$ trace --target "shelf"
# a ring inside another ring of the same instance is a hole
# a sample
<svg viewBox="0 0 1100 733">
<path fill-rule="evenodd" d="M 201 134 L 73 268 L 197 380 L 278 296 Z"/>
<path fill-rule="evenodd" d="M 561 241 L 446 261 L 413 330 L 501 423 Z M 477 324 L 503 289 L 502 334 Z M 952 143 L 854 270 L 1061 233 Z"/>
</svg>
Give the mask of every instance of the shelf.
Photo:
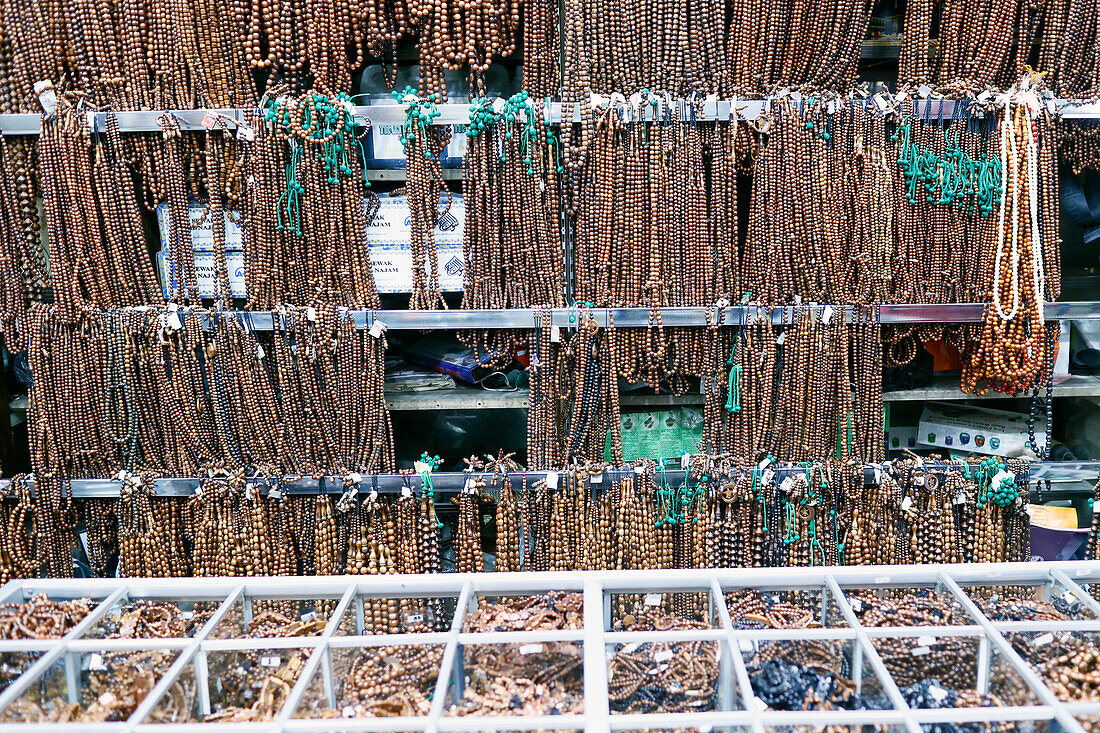
<svg viewBox="0 0 1100 733">
<path fill-rule="evenodd" d="M 179 650 L 172 666 L 151 678 L 152 687 L 127 719 L 104 728 L 121 733 L 158 729 L 149 713 L 180 688 L 194 690 L 196 710 L 206 714 L 219 680 L 212 660 L 229 648 L 256 655 L 286 647 L 305 648 L 304 660 L 278 699 L 277 719 L 264 724 L 207 723 L 189 729 L 289 731 L 372 730 L 529 730 L 555 728 L 595 731 L 660 727 L 752 730 L 811 729 L 874 725 L 915 732 L 933 725 L 987 726 L 989 721 L 1019 721 L 1022 729 L 1040 720 L 1061 731 L 1083 733 L 1076 717 L 1082 708 L 1061 702 L 1011 643 L 1021 624 L 984 614 L 971 587 L 997 583 L 1027 587 L 1036 598 L 1064 597 L 1079 606 L 1087 620 L 1062 620 L 1048 624 L 1053 631 L 1080 633 L 1095 631 L 1100 606 L 1085 587 L 1100 582 L 1100 563 L 1063 561 L 876 566 L 634 570 L 405 575 L 139 579 L 117 578 L 28 579 L 12 581 L 0 588 L 0 603 L 25 603 L 40 593 L 56 601 L 86 597 L 94 599 L 93 610 L 60 639 L 0 642 L 0 654 L 36 653 L 0 693 L 0 711 L 35 689 L 51 673 L 79 681 L 82 655 L 107 656 L 154 645 L 148 639 L 95 639 L 88 633 L 125 599 L 156 598 L 187 608 L 200 601 L 211 601 L 212 613 L 191 637 L 156 646 Z M 954 707 L 935 709 L 909 707 L 881 655 L 880 638 L 914 636 L 924 632 L 899 625 L 864 626 L 852 600 L 856 591 L 933 587 L 956 606 L 968 625 L 958 633 L 973 638 L 975 652 L 959 657 L 960 670 L 976 664 L 979 678 L 1009 679 L 1029 703 L 1004 708 Z M 522 654 L 542 654 L 544 642 L 566 644 L 578 656 L 584 713 L 540 716 L 446 717 L 447 700 L 462 700 L 468 674 L 478 674 L 467 653 L 480 644 L 510 644 Z M 682 644 L 688 639 L 708 642 L 720 659 L 713 681 L 713 702 L 690 712 L 647 714 L 610 712 L 609 661 L 620 643 L 641 647 Z M 420 717 L 400 718 L 400 726 L 387 718 L 335 719 L 342 690 L 332 662 L 360 648 L 394 646 L 439 648 L 428 709 Z M 746 664 L 781 637 L 782 643 L 835 649 L 836 661 L 852 668 L 857 690 L 882 691 L 883 709 L 786 711 L 765 709 L 753 690 Z M 552 591 L 582 594 L 583 608 L 578 628 L 551 632 L 534 629 L 480 633 L 468 630 L 468 616 L 489 596 L 544 595 Z M 211 638 L 215 629 L 225 629 L 231 612 L 249 619 L 256 603 L 290 599 L 332 599 L 331 616 L 315 635 L 290 639 Z M 713 611 L 708 629 L 615 630 L 611 624 L 614 600 L 626 594 L 678 594 L 699 598 Z M 734 625 L 725 594 L 746 590 L 796 593 L 814 616 L 835 624 L 830 628 L 787 628 L 780 636 Z M 455 599 L 448 632 L 369 636 L 363 622 L 363 601 L 376 598 L 407 602 L 411 598 Z M 47 726 L 52 732 L 98 730 L 104 727 L 70 722 Z M 32 730 L 33 726 L 11 725 L 12 730 Z"/>
<path fill-rule="evenodd" d="M 392 411 L 440 410 L 450 409 L 469 410 L 492 409 L 526 409 L 528 405 L 528 390 L 524 389 L 497 392 L 458 384 L 456 388 L 407 393 L 387 393 L 386 398 L 387 407 Z M 667 408 L 704 405 L 705 396 L 701 394 L 670 395 L 644 393 L 620 394 L 620 407 L 638 407 Z"/>
<path fill-rule="evenodd" d="M 202 122 L 208 111 L 218 114 L 226 126 L 244 125 L 247 116 L 260 114 L 256 108 L 214 108 L 209 109 L 101 112 L 86 112 L 88 125 L 93 133 L 105 131 L 107 117 L 114 114 L 120 132 L 160 132 L 163 128 L 158 120 L 167 114 L 172 116 L 181 131 L 200 131 L 208 129 Z M 727 121 L 737 118 L 747 120 L 757 119 L 770 107 L 775 97 L 759 99 L 718 99 L 716 95 L 710 95 L 693 114 L 691 100 L 672 99 L 684 121 Z M 406 118 L 403 104 L 353 105 L 352 117 L 357 124 L 403 124 Z M 0 114 L 0 133 L 7 135 L 39 135 L 42 116 L 35 113 Z M 1067 118 L 1100 118 L 1100 103 L 1075 100 L 1054 99 L 1054 108 Z M 465 103 L 438 104 L 439 115 L 434 124 L 467 124 L 469 120 L 469 105 Z M 928 114 L 943 116 L 953 116 L 956 104 L 953 100 L 937 99 L 917 102 L 917 114 L 925 114 L 923 105 L 929 105 Z M 665 113 L 665 102 L 659 101 L 658 106 L 642 105 L 639 119 L 651 120 Z M 560 124 L 563 118 L 562 103 L 552 102 L 547 106 L 549 123 Z M 626 120 L 635 113 L 629 103 L 620 106 Z M 580 104 L 576 104 L 571 120 L 580 122 Z M 788 96 L 797 104 L 803 99 L 797 91 Z M 867 105 L 867 99 L 847 100 L 854 104 Z M 607 101 L 606 97 L 593 95 L 597 104 Z"/>
<path fill-rule="evenodd" d="M 405 181 L 407 176 L 405 167 L 395 169 L 367 169 L 366 176 L 370 181 L 375 182 Z M 442 176 L 443 180 L 458 181 L 463 180 L 464 176 L 464 170 L 461 167 L 457 168 L 442 168 Z"/>
<path fill-rule="evenodd" d="M 635 328 L 650 326 L 652 314 L 649 308 L 589 308 L 572 307 L 550 309 L 534 308 L 467 310 L 459 309 L 437 310 L 340 310 L 353 319 L 357 328 L 366 330 L 379 320 L 389 329 L 401 330 L 490 329 L 532 329 L 546 325 L 574 328 L 581 317 L 590 317 L 600 326 Z M 847 306 L 806 304 L 797 306 L 762 307 L 756 305 L 717 307 L 668 307 L 660 309 L 663 327 L 720 325 L 725 326 L 744 325 L 768 317 L 775 326 L 792 322 L 798 311 L 815 311 L 821 318 L 827 312 L 843 315 L 849 322 L 868 317 L 870 309 Z M 878 306 L 879 322 L 885 324 L 931 323 L 973 323 L 982 320 L 986 305 L 978 303 L 955 304 L 903 304 Z M 185 317 L 196 315 L 209 323 L 217 316 L 237 318 L 254 330 L 272 330 L 278 313 L 272 311 L 212 310 L 202 308 L 181 308 L 178 312 Z M 1100 319 L 1100 301 L 1047 303 L 1045 309 L 1046 319 L 1054 320 Z M 140 306 L 136 310 L 148 311 L 152 306 Z"/>
<path fill-rule="evenodd" d="M 395 473 L 361 474 L 358 484 L 344 481 L 343 476 L 323 476 L 318 478 L 306 476 L 264 478 L 255 476 L 247 481 L 253 491 L 264 494 L 275 488 L 287 495 L 342 494 L 354 487 L 360 494 L 376 490 L 382 493 L 396 493 L 404 487 L 419 491 L 423 486 L 421 476 Z M 1035 462 L 1030 463 L 1027 478 L 1032 481 L 1045 480 L 1061 483 L 1095 481 L 1100 469 L 1100 461 Z M 452 494 L 460 492 L 471 477 L 482 477 L 489 485 L 499 477 L 488 471 L 452 471 L 432 473 L 432 485 L 438 494 Z M 122 483 L 119 478 L 106 479 L 75 479 L 71 481 L 72 495 L 77 498 L 118 498 Z M 157 496 L 192 496 L 203 479 L 196 477 L 157 478 L 153 487 Z M 658 470 L 652 460 L 644 464 L 606 467 L 602 475 L 609 480 L 593 482 L 602 486 L 609 486 L 624 475 L 653 474 Z M 548 472 L 543 470 L 514 471 L 508 475 L 514 484 L 531 483 L 545 478 Z M 865 481 L 874 482 L 895 465 L 887 462 L 880 464 L 863 464 Z M 1090 485 L 1085 487 L 1042 492 L 1045 498 L 1092 496 Z M 780 481 L 788 475 L 806 472 L 804 465 L 772 463 L 769 467 L 775 471 L 775 480 Z M 935 462 L 928 460 L 923 463 L 925 471 L 941 471 L 958 470 L 960 463 Z M 683 484 L 685 470 L 670 467 L 663 471 L 663 477 L 671 484 Z M 0 479 L 0 492 L 10 489 L 10 479 Z M 33 488 L 34 480 L 31 476 L 27 483 Z M 568 471 L 556 470 L 548 473 L 560 474 Z"/>
<path fill-rule="evenodd" d="M 959 390 L 959 377 L 935 377 L 929 385 L 915 389 L 883 392 L 883 400 L 887 402 L 899 402 L 933 400 L 961 400 L 1030 399 L 1031 395 L 1027 393 L 1015 396 L 993 392 L 981 396 L 963 393 Z M 1068 379 L 1054 385 L 1052 394 L 1056 397 L 1093 396 L 1100 395 L 1100 377 L 1084 375 L 1070 375 Z"/>
</svg>

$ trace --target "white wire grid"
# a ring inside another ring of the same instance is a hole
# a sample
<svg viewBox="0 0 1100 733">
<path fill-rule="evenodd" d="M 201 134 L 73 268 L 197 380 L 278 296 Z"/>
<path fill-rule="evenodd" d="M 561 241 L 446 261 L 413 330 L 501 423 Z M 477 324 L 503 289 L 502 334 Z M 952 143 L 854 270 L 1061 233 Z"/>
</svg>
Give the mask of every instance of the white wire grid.
<svg viewBox="0 0 1100 733">
<path fill-rule="evenodd" d="M 922 731 L 922 724 L 1016 721 L 1025 729 L 1083 731 L 1078 719 L 1100 715 L 1100 703 L 1059 701 L 1004 635 L 1013 632 L 1100 632 L 1100 605 L 1085 588 L 1100 579 L 1100 562 L 1027 563 L 816 568 L 626 571 L 249 578 L 15 580 L 0 588 L 0 603 L 23 602 L 42 592 L 55 601 L 89 596 L 100 604 L 69 633 L 59 640 L 0 641 L 0 659 L 10 652 L 36 652 L 40 655 L 0 695 L 0 713 L 47 674 L 65 674 L 70 702 L 79 701 L 82 658 L 86 655 L 165 649 L 179 654 L 127 721 L 103 723 L 35 723 L 34 731 L 167 731 L 177 729 L 252 731 L 353 731 L 592 730 L 684 729 L 761 732 L 789 726 L 820 730 L 825 725 L 857 726 L 874 723 L 886 730 Z M 452 717 L 447 714 L 448 703 L 462 698 L 464 648 L 474 644 L 536 644 L 571 640 L 583 645 L 584 714 L 504 717 Z M 268 723 L 151 724 L 148 715 L 182 675 L 191 675 L 198 686 L 199 713 L 210 711 L 208 657 L 227 650 L 310 649 L 310 653 L 276 719 Z M 337 709 L 339 680 L 333 675 L 333 651 L 394 645 L 442 645 L 444 650 L 428 716 L 416 718 L 303 719 L 303 697 L 321 690 L 320 706 Z M 608 708 L 608 661 L 621 644 L 711 640 L 721 647 L 715 711 L 678 714 L 616 714 Z M 764 640 L 804 641 L 818 639 L 845 641 L 857 691 L 878 690 L 889 700 L 892 710 L 768 711 L 753 694 L 742 652 L 750 652 Z M 987 692 L 992 676 L 1009 671 L 1020 679 L 1036 702 L 1029 706 L 933 709 L 909 708 L 875 647 L 878 639 L 925 637 L 976 637 L 977 690 Z M 552 590 L 583 593 L 583 629 L 574 630 L 473 633 L 463 631 L 464 622 L 481 597 L 542 594 Z M 930 588 L 955 599 L 971 618 L 966 626 L 862 627 L 845 593 L 861 588 Z M 191 639 L 102 639 L 86 637 L 121 601 L 138 600 L 218 603 L 216 612 Z M 247 622 L 254 600 L 329 599 L 336 605 L 320 636 L 259 639 L 217 639 L 210 636 L 235 607 Z M 713 628 L 687 631 L 612 631 L 610 619 L 614 595 L 645 593 L 704 593 Z M 724 595 L 744 588 L 773 592 L 801 589 L 817 600 L 822 627 L 793 630 L 741 630 L 733 627 Z M 339 635 L 351 628 L 363 631 L 363 601 L 380 598 L 457 598 L 449 632 L 386 635 Z M 1087 619 L 1052 622 L 1037 621 L 995 622 L 984 615 L 964 588 L 983 585 L 1033 586 L 1036 599 L 1060 598 L 1079 605 Z M 22 723 L 2 723 L 0 733 L 32 727 Z"/>
</svg>

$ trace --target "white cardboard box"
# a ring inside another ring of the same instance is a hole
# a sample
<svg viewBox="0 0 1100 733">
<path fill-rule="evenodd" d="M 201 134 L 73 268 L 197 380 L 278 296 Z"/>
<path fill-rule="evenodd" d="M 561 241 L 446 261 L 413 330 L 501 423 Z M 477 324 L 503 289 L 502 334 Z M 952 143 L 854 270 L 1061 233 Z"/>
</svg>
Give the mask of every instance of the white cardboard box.
<svg viewBox="0 0 1100 733">
<path fill-rule="evenodd" d="M 366 239 L 370 252 L 373 273 L 378 291 L 382 293 L 409 293 L 412 284 L 411 221 L 406 196 L 381 196 L 379 209 L 367 228 Z M 444 193 L 440 208 L 445 210 L 435 229 L 441 289 L 445 292 L 461 292 L 465 266 L 463 261 L 464 203 L 461 195 Z M 212 225 L 208 216 L 206 221 L 191 232 L 195 252 L 199 290 L 202 297 L 213 297 L 215 279 Z M 247 297 L 243 247 L 245 238 L 240 228 L 229 220 L 227 215 L 226 241 L 231 291 L 234 298 Z M 159 206 L 157 212 L 162 248 L 156 257 L 163 289 L 167 297 L 172 277 L 165 252 L 169 250 L 170 225 L 166 203 Z M 196 204 L 190 207 L 189 216 L 192 222 L 203 221 L 203 207 Z"/>
</svg>

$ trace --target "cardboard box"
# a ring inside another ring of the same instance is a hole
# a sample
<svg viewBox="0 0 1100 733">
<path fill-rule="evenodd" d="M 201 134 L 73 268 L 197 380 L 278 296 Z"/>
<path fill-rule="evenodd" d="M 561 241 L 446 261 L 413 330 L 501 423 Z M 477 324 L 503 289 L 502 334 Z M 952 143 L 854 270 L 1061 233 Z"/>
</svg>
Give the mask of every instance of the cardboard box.
<svg viewBox="0 0 1100 733">
<path fill-rule="evenodd" d="M 366 234 L 376 286 L 380 293 L 410 293 L 412 286 L 411 220 L 406 196 L 381 196 L 378 212 L 367 227 Z M 461 292 L 464 278 L 463 239 L 465 215 L 464 202 L 461 195 L 444 193 L 439 210 L 446 209 L 435 229 L 440 285 L 443 292 Z M 212 223 L 201 205 L 194 204 L 189 209 L 189 217 L 193 223 L 203 222 L 192 230 L 192 242 L 195 251 L 199 290 L 203 297 L 213 297 L 214 287 L 213 242 Z M 232 222 L 227 213 L 226 243 L 232 296 L 238 298 L 247 298 L 243 231 Z M 170 251 L 170 224 L 167 207 L 165 203 L 158 206 L 157 215 L 162 247 L 156 258 L 162 286 L 167 298 L 171 278 L 166 253 Z"/>
</svg>

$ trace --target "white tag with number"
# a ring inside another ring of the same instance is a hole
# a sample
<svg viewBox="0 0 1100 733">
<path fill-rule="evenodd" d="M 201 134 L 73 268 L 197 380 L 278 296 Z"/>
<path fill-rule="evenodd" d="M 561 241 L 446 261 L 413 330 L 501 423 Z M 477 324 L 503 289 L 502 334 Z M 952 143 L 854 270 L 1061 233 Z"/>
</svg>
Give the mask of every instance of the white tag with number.
<svg viewBox="0 0 1100 733">
<path fill-rule="evenodd" d="M 280 657 L 276 656 L 267 656 L 261 658 L 260 662 L 261 666 L 268 667 L 276 667 L 281 665 L 282 661 Z"/>
<path fill-rule="evenodd" d="M 384 334 L 387 329 L 386 324 L 382 321 L 376 319 L 372 325 L 368 332 L 373 338 L 379 338 Z"/>
<path fill-rule="evenodd" d="M 541 653 L 543 650 L 543 645 L 540 643 L 533 643 L 520 646 L 519 651 L 520 654 L 525 655 L 536 653 Z"/>
<path fill-rule="evenodd" d="M 312 611 L 301 614 L 301 620 L 306 623 L 310 622 L 316 618 L 316 612 Z"/>
<path fill-rule="evenodd" d="M 559 473 L 552 471 L 546 473 L 546 479 L 547 487 L 552 490 L 557 489 L 559 482 Z"/>
<path fill-rule="evenodd" d="M 650 593 L 645 595 L 644 601 L 644 605 L 649 606 L 659 606 L 661 603 L 662 597 L 660 593 Z"/>
<path fill-rule="evenodd" d="M 601 473 L 590 476 L 590 484 L 602 484 L 604 475 L 601 471 Z"/>
</svg>

